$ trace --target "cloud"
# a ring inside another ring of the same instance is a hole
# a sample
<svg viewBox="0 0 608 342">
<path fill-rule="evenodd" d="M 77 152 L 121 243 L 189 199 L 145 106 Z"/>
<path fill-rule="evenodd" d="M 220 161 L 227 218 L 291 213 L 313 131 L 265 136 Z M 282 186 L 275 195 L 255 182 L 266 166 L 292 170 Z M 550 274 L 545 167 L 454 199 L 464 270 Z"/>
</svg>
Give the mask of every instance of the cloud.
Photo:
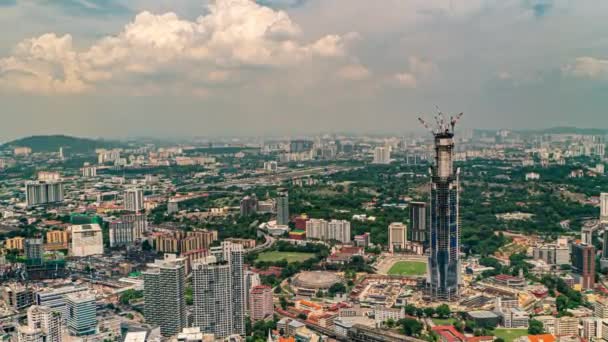
<svg viewBox="0 0 608 342">
<path fill-rule="evenodd" d="M 417 80 L 416 78 L 413 74 L 406 72 L 402 73 L 394 74 L 394 78 L 398 85 L 409 88 L 416 88 L 417 86 Z"/>
<path fill-rule="evenodd" d="M 393 79 L 396 80 L 399 85 L 411 88 L 416 88 L 421 81 L 429 82 L 435 79 L 439 74 L 439 67 L 428 58 L 413 56 L 408 57 L 408 71 L 400 72 L 393 75 Z"/>
<path fill-rule="evenodd" d="M 337 75 L 344 80 L 357 81 L 365 80 L 371 77 L 371 72 L 365 67 L 359 64 L 350 64 L 342 67 L 338 70 Z"/>
<path fill-rule="evenodd" d="M 605 78 L 608 77 L 608 59 L 599 59 L 592 57 L 578 57 L 573 64 L 567 65 L 562 68 L 562 72 L 569 75 L 576 77 L 595 79 Z"/>
<path fill-rule="evenodd" d="M 132 14 L 130 9 L 122 4 L 117 0 L 44 0 L 40 2 L 47 6 L 57 8 L 68 14 L 76 16 L 86 15 L 97 16 L 120 15 L 128 15 Z"/>
<path fill-rule="evenodd" d="M 180 19 L 175 13 L 155 14 L 143 11 L 117 35 L 102 38 L 87 48 L 81 50 L 74 48 L 71 35 L 58 36 L 52 33 L 23 41 L 16 48 L 11 56 L 0 59 L 0 87 L 11 90 L 47 93 L 79 93 L 94 90 L 102 86 L 128 86 L 135 81 L 154 83 L 155 78 L 172 87 L 188 88 L 184 81 L 191 82 L 198 93 L 203 92 L 204 83 L 224 82 L 240 71 L 288 68 L 297 65 L 325 59 L 338 59 L 347 55 L 347 46 L 352 35 L 326 35 L 311 42 L 301 40 L 301 29 L 285 12 L 262 6 L 250 0 L 216 0 L 208 5 L 206 14 L 193 21 Z"/>
<path fill-rule="evenodd" d="M 256 2 L 262 5 L 271 7 L 276 8 L 289 8 L 298 7 L 303 5 L 308 1 L 306 0 L 257 0 Z"/>
</svg>

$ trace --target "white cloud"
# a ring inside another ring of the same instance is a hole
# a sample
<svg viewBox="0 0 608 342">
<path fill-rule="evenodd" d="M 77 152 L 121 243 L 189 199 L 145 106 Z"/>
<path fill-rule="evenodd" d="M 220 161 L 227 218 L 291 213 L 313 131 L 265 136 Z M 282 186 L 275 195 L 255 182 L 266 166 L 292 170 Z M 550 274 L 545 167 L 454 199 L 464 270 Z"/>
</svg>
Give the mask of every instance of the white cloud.
<svg viewBox="0 0 608 342">
<path fill-rule="evenodd" d="M 207 7 L 207 13 L 194 21 L 182 20 L 174 13 L 156 15 L 149 12 L 142 12 L 117 35 L 103 38 L 88 48 L 81 50 L 74 48 L 70 34 L 60 37 L 51 33 L 23 41 L 17 47 L 11 57 L 0 59 L 0 86 L 6 90 L 45 93 L 80 93 L 98 88 L 102 85 L 120 86 L 128 84 L 139 77 L 153 83 L 156 76 L 161 79 L 163 84 L 172 83 L 172 87 L 183 87 L 187 85 L 174 83 L 200 75 L 200 79 L 195 81 L 216 83 L 226 81 L 241 68 L 261 67 L 266 68 L 285 68 L 312 61 L 345 57 L 348 43 L 355 35 L 327 35 L 309 43 L 302 41 L 300 27 L 283 11 L 274 10 L 257 4 L 251 0 L 215 0 Z M 198 89 L 196 93 L 207 93 L 202 89 Z M 164 79 L 167 74 L 171 80 Z"/>
<path fill-rule="evenodd" d="M 410 88 L 416 88 L 417 86 L 417 80 L 416 78 L 413 74 L 406 72 L 402 73 L 399 73 L 395 75 L 394 74 L 394 78 L 399 85 Z"/>
<path fill-rule="evenodd" d="M 568 65 L 562 68 L 562 71 L 567 74 L 577 77 L 588 78 L 594 79 L 608 77 L 608 59 L 599 59 L 591 57 L 580 57 L 575 60 L 574 64 Z"/>
<path fill-rule="evenodd" d="M 350 64 L 340 68 L 337 73 L 338 77 L 346 80 L 355 81 L 359 81 L 368 79 L 371 75 L 371 72 L 365 67 L 359 64 Z"/>
</svg>

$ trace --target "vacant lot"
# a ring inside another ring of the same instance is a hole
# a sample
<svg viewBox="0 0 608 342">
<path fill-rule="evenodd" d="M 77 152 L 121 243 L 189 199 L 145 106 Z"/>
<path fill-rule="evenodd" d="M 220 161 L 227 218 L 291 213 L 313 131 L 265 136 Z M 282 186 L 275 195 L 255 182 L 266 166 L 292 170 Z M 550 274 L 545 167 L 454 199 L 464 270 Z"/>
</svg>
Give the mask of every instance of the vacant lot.
<svg viewBox="0 0 608 342">
<path fill-rule="evenodd" d="M 312 253 L 287 252 L 269 251 L 271 252 L 266 252 L 259 254 L 256 260 L 258 261 L 273 262 L 278 261 L 285 260 L 289 263 L 298 262 L 302 262 L 316 256 Z"/>
<path fill-rule="evenodd" d="M 418 276 L 426 274 L 426 265 L 424 262 L 414 261 L 399 261 L 392 266 L 388 272 L 389 275 Z"/>
</svg>

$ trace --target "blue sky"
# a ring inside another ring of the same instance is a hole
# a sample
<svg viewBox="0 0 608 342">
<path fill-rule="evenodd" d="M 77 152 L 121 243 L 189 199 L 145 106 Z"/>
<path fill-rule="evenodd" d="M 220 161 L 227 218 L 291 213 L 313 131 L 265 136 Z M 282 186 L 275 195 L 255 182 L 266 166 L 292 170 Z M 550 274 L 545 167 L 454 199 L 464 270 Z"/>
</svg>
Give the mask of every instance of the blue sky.
<svg viewBox="0 0 608 342">
<path fill-rule="evenodd" d="M 464 126 L 490 128 L 537 128 L 564 125 L 608 128 L 608 24 L 608 2 L 583 0 L 273 0 L 129 0 L 0 0 L 0 100 L 3 104 L 3 123 L 0 127 L 0 141 L 31 134 L 52 133 L 115 137 L 142 135 L 170 136 L 296 134 L 335 131 L 399 133 L 418 129 L 415 117 L 439 105 L 446 111 L 465 112 Z"/>
</svg>

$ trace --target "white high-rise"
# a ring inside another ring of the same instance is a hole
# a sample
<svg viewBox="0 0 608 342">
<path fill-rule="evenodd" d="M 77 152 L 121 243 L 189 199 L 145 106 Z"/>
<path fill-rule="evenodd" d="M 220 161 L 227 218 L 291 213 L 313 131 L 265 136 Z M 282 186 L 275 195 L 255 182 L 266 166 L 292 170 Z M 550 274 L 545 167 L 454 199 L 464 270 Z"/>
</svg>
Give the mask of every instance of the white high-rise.
<svg viewBox="0 0 608 342">
<path fill-rule="evenodd" d="M 85 225 L 75 225 L 70 227 L 72 236 L 71 255 L 77 257 L 84 257 L 94 255 L 99 255 L 103 254 L 103 237 L 101 227 L 97 224 L 87 224 Z"/>
<path fill-rule="evenodd" d="M 389 251 L 392 252 L 396 249 L 398 250 L 405 249 L 406 245 L 407 230 L 407 226 L 405 224 L 398 222 L 394 222 L 389 225 Z"/>
<path fill-rule="evenodd" d="M 246 294 L 246 288 L 244 273 L 244 250 L 242 245 L 226 241 L 219 247 L 211 247 L 211 253 L 219 262 L 223 262 L 230 265 L 231 279 L 232 305 L 233 325 L 232 334 L 245 335 L 245 328 Z"/>
<path fill-rule="evenodd" d="M 224 338 L 234 333 L 235 329 L 235 317 L 233 311 L 233 293 L 232 289 L 233 285 L 233 280 L 231 276 L 231 267 L 229 263 L 220 263 L 215 256 L 209 256 L 202 259 L 193 266 L 193 290 L 194 312 L 194 326 L 200 328 L 202 332 L 214 334 L 216 338 Z"/>
<path fill-rule="evenodd" d="M 323 219 L 312 219 L 306 222 L 306 236 L 310 239 L 316 239 L 326 241 L 334 240 L 343 243 L 347 243 L 351 241 L 351 226 L 349 221 L 343 220 L 335 220 L 327 221 Z"/>
<path fill-rule="evenodd" d="M 607 223 L 608 225 L 608 193 L 601 193 L 600 198 L 600 219 L 603 223 Z"/>
<path fill-rule="evenodd" d="M 39 205 L 62 202 L 64 198 L 63 184 L 60 182 L 51 182 L 35 181 L 31 181 L 26 183 L 26 203 L 28 207 Z"/>
<path fill-rule="evenodd" d="M 143 190 L 139 189 L 132 188 L 126 190 L 124 194 L 124 198 L 125 210 L 130 211 L 136 212 L 140 212 L 144 207 L 144 199 Z"/>
<path fill-rule="evenodd" d="M 34 305 L 29 308 L 27 312 L 27 326 L 22 326 L 18 328 L 18 342 L 62 342 L 62 322 L 61 315 L 57 312 L 46 306 L 38 306 Z"/>
<path fill-rule="evenodd" d="M 391 151 L 390 147 L 386 146 L 380 147 L 381 146 L 374 148 L 374 154 L 373 163 L 376 164 L 390 164 L 391 160 Z"/>
</svg>

